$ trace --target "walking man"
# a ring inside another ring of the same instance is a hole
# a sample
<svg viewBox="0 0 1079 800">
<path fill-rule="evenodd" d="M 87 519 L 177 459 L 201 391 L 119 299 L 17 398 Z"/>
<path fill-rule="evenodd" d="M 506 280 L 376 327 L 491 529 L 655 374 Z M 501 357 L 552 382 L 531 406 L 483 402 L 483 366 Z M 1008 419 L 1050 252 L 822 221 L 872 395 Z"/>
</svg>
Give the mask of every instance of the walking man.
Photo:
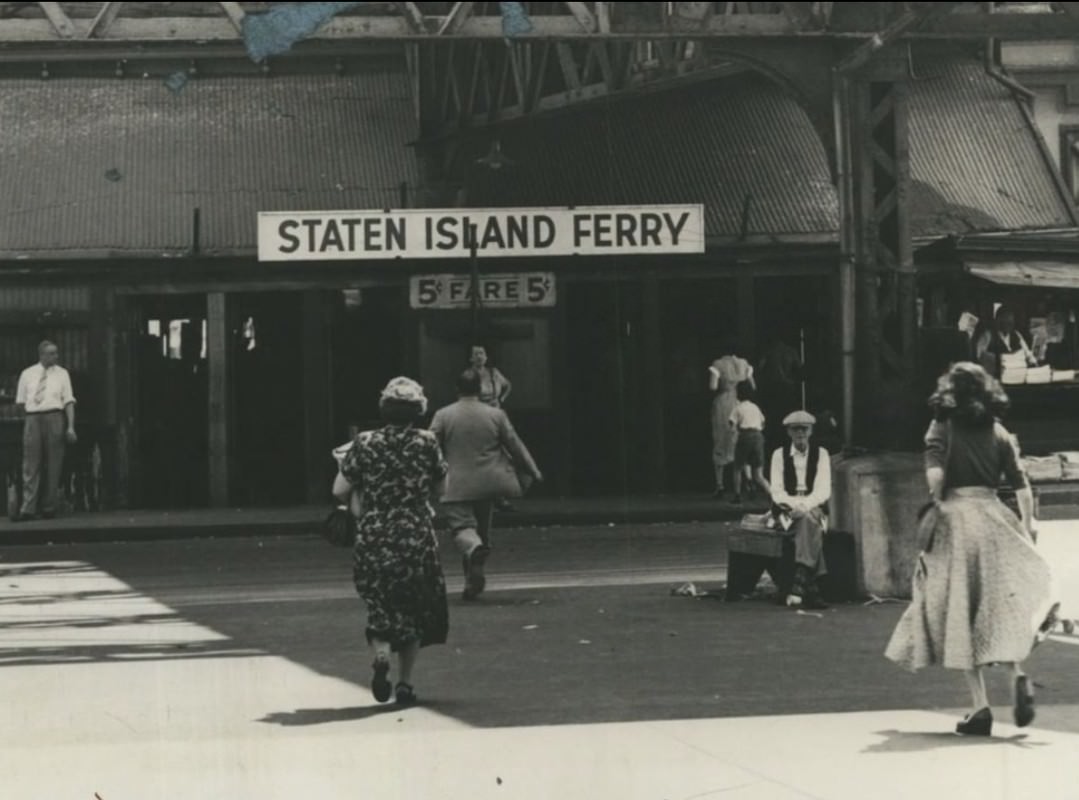
<svg viewBox="0 0 1079 800">
<path fill-rule="evenodd" d="M 65 444 L 77 443 L 75 427 L 75 401 L 69 373 L 57 363 L 59 356 L 57 345 L 50 341 L 43 341 L 39 346 L 39 362 L 21 372 L 15 402 L 25 414 L 23 445 L 23 501 L 18 520 L 36 519 L 40 497 L 40 514 L 48 520 L 56 515 L 60 479 L 62 472 Z M 41 486 L 43 472 L 45 479 L 43 492 Z"/>
<path fill-rule="evenodd" d="M 483 592 L 486 584 L 484 566 L 491 550 L 490 530 L 494 503 L 501 497 L 519 497 L 533 481 L 542 481 L 542 474 L 504 412 L 480 401 L 481 377 L 475 369 L 469 368 L 460 375 L 457 383 L 458 401 L 436 412 L 430 427 L 438 439 L 449 468 L 442 500 L 448 527 L 463 558 L 466 585 L 463 596 L 465 600 L 473 600 Z"/>
</svg>

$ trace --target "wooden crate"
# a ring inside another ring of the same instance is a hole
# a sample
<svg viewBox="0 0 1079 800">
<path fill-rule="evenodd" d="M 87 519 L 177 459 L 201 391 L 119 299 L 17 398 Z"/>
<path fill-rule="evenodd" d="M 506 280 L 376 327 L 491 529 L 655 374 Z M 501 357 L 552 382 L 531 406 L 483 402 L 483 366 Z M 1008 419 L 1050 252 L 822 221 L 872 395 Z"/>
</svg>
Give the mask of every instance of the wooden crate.
<svg viewBox="0 0 1079 800">
<path fill-rule="evenodd" d="M 783 556 L 784 535 L 781 531 L 742 527 L 731 533 L 728 542 L 728 553 L 741 553 L 779 559 Z"/>
</svg>

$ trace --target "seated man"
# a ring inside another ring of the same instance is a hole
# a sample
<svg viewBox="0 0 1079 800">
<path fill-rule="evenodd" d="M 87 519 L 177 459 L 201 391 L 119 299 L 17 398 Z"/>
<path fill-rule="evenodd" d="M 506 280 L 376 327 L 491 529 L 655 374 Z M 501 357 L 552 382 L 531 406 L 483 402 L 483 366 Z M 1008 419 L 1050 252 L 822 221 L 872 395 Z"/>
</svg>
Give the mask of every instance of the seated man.
<svg viewBox="0 0 1079 800">
<path fill-rule="evenodd" d="M 774 452 L 771 463 L 770 478 L 773 505 L 772 512 L 779 527 L 793 535 L 795 550 L 795 568 L 793 584 L 786 599 L 786 605 L 810 608 L 825 608 L 818 586 L 818 579 L 827 572 L 823 554 L 823 535 L 827 525 L 827 506 L 831 493 L 831 461 L 828 451 L 810 441 L 816 418 L 804 411 L 795 411 L 782 421 L 791 441 Z"/>
</svg>

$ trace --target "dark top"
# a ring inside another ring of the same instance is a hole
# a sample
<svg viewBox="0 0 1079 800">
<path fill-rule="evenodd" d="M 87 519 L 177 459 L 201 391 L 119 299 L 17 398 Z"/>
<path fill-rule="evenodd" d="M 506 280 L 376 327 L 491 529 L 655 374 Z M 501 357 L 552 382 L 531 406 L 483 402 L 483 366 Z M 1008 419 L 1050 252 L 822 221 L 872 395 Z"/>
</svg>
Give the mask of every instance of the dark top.
<svg viewBox="0 0 1079 800">
<path fill-rule="evenodd" d="M 948 422 L 933 421 L 925 437 L 925 468 L 939 467 L 945 470 L 945 488 L 980 487 L 999 488 L 1002 475 L 1014 490 L 1029 488 L 1029 482 L 1020 464 L 1018 446 L 1013 436 L 999 422 L 988 428 L 972 429 Z M 948 445 L 949 436 L 951 440 L 950 456 Z"/>
</svg>

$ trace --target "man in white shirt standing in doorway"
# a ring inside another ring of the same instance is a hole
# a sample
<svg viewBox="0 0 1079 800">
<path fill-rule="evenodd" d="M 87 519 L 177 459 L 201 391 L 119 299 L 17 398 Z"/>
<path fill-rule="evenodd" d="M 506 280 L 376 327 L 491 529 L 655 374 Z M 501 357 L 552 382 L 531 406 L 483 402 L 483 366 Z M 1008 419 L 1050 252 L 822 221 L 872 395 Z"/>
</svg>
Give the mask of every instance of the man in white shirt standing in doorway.
<svg viewBox="0 0 1079 800">
<path fill-rule="evenodd" d="M 43 341 L 39 346 L 39 362 L 23 371 L 19 380 L 16 398 L 17 405 L 25 414 L 23 445 L 23 503 L 17 520 L 36 519 L 40 497 L 41 516 L 47 519 L 53 518 L 56 514 L 65 445 L 77 443 L 75 427 L 75 399 L 69 374 L 66 369 L 58 365 L 59 353 L 57 345 L 50 341 Z M 45 480 L 44 492 L 41 488 L 43 471 Z"/>
</svg>

